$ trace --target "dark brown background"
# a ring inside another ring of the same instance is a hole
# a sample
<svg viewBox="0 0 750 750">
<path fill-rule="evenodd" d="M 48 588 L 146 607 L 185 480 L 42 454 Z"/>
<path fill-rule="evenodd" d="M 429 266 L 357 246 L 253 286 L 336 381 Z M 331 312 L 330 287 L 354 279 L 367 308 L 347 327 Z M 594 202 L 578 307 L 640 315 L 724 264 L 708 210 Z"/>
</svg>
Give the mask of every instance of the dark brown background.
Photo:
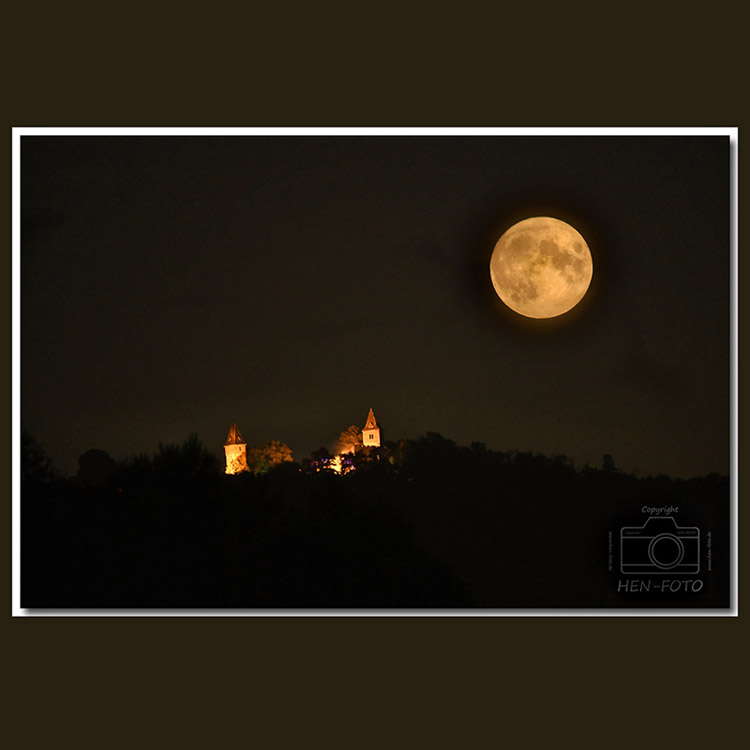
<svg viewBox="0 0 750 750">
<path fill-rule="evenodd" d="M 737 668 L 741 620 L 717 618 L 270 618 L 20 618 L 9 621 L 5 636 L 12 728 L 35 747 L 76 738 L 81 744 L 127 746 L 192 739 L 219 746 L 228 742 L 282 746 L 322 739 L 347 745 L 424 744 L 437 734 L 461 745 L 524 738 L 531 744 L 557 741 L 565 735 L 615 746 L 649 737 L 676 743 L 689 737 L 695 745 L 724 740 L 738 720 L 739 696 L 730 678 Z M 490 18 L 480 6 L 430 10 L 408 16 L 404 7 L 361 7 L 361 17 L 318 6 L 299 11 L 284 7 L 272 14 L 255 8 L 243 17 L 224 7 L 176 8 L 167 13 L 136 4 L 119 7 L 26 6 L 7 15 L 5 65 L 8 137 L 11 126 L 158 125 L 640 126 L 742 126 L 745 117 L 740 72 L 740 21 L 714 4 L 707 15 L 637 4 L 579 14 L 559 4 L 546 15 L 535 5 L 522 13 L 499 10 Z M 6 174 L 10 174 L 10 148 L 5 151 Z M 636 666 L 654 666 L 649 678 Z"/>
</svg>

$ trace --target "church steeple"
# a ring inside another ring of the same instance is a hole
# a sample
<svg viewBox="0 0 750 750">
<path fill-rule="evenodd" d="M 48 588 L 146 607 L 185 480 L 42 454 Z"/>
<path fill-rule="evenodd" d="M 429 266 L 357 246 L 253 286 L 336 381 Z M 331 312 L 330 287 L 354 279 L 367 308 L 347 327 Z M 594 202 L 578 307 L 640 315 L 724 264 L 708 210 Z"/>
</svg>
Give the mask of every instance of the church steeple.
<svg viewBox="0 0 750 750">
<path fill-rule="evenodd" d="M 240 444 L 244 443 L 240 431 L 236 422 L 231 425 L 225 445 L 229 445 Z"/>
<path fill-rule="evenodd" d="M 363 445 L 367 446 L 380 447 L 380 428 L 377 422 L 372 408 L 370 407 L 366 423 L 362 431 Z"/>
<path fill-rule="evenodd" d="M 247 463 L 246 444 L 241 435 L 237 423 L 232 423 L 224 447 L 225 451 L 226 465 L 225 473 L 230 474 L 236 474 L 249 470 Z"/>
</svg>

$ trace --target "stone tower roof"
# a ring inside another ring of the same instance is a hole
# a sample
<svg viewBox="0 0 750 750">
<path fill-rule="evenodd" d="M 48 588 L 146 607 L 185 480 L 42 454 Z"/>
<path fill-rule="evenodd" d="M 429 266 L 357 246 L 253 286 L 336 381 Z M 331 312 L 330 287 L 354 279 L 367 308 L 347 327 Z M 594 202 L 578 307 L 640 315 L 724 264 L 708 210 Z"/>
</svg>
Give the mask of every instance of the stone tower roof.
<svg viewBox="0 0 750 750">
<path fill-rule="evenodd" d="M 245 442 L 242 437 L 238 427 L 237 423 L 232 423 L 226 440 L 225 445 L 244 444 Z"/>
<path fill-rule="evenodd" d="M 372 429 L 380 429 L 376 421 L 372 407 L 371 409 L 370 407 L 366 423 L 363 429 L 365 430 Z"/>
</svg>

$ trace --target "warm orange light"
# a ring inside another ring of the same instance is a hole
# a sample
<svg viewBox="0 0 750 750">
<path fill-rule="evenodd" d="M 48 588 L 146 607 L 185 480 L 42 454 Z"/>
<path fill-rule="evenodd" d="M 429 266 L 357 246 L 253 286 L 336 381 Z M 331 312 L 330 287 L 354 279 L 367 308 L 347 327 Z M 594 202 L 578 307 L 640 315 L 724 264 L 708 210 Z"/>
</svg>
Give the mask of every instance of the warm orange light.
<svg viewBox="0 0 750 750">
<path fill-rule="evenodd" d="M 226 465 L 225 474 L 237 474 L 242 472 L 249 471 L 247 461 L 246 444 L 243 439 L 236 423 L 232 423 L 224 447 L 225 451 Z"/>
<path fill-rule="evenodd" d="M 344 453 L 333 456 L 328 462 L 328 468 L 338 474 L 345 474 L 355 470 L 353 465 L 344 462 L 344 456 L 348 454 L 353 454 L 355 450 L 351 450 Z"/>
<path fill-rule="evenodd" d="M 380 447 L 381 443 L 380 436 L 380 428 L 377 422 L 372 408 L 370 408 L 365 426 L 362 430 L 362 442 L 365 447 Z"/>
<path fill-rule="evenodd" d="M 526 317 L 540 319 L 556 317 L 567 312 L 577 305 L 586 293 L 593 275 L 592 255 L 585 240 L 578 231 L 564 221 L 550 217 L 532 217 L 514 224 L 498 240 L 490 259 L 490 276 L 496 293 L 509 308 Z"/>
<path fill-rule="evenodd" d="M 226 465 L 225 474 L 236 474 L 250 470 L 247 464 L 246 449 L 246 444 L 236 444 L 232 445 L 225 445 Z"/>
</svg>

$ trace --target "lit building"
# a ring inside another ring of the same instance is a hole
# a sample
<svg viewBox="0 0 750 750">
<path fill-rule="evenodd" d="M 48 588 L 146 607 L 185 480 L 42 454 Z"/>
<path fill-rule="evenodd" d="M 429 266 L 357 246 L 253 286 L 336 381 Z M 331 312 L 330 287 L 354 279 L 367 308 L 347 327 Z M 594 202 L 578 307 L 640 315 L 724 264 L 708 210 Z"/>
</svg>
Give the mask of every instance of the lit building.
<svg viewBox="0 0 750 750">
<path fill-rule="evenodd" d="M 230 428 L 226 441 L 224 445 L 226 462 L 226 467 L 225 472 L 228 474 L 235 474 L 250 470 L 247 463 L 246 443 L 243 440 L 237 424 L 233 423 Z"/>
<path fill-rule="evenodd" d="M 363 446 L 367 447 L 369 446 L 378 447 L 381 445 L 380 434 L 380 428 L 375 418 L 372 408 L 370 408 L 366 423 L 362 431 Z"/>
</svg>

